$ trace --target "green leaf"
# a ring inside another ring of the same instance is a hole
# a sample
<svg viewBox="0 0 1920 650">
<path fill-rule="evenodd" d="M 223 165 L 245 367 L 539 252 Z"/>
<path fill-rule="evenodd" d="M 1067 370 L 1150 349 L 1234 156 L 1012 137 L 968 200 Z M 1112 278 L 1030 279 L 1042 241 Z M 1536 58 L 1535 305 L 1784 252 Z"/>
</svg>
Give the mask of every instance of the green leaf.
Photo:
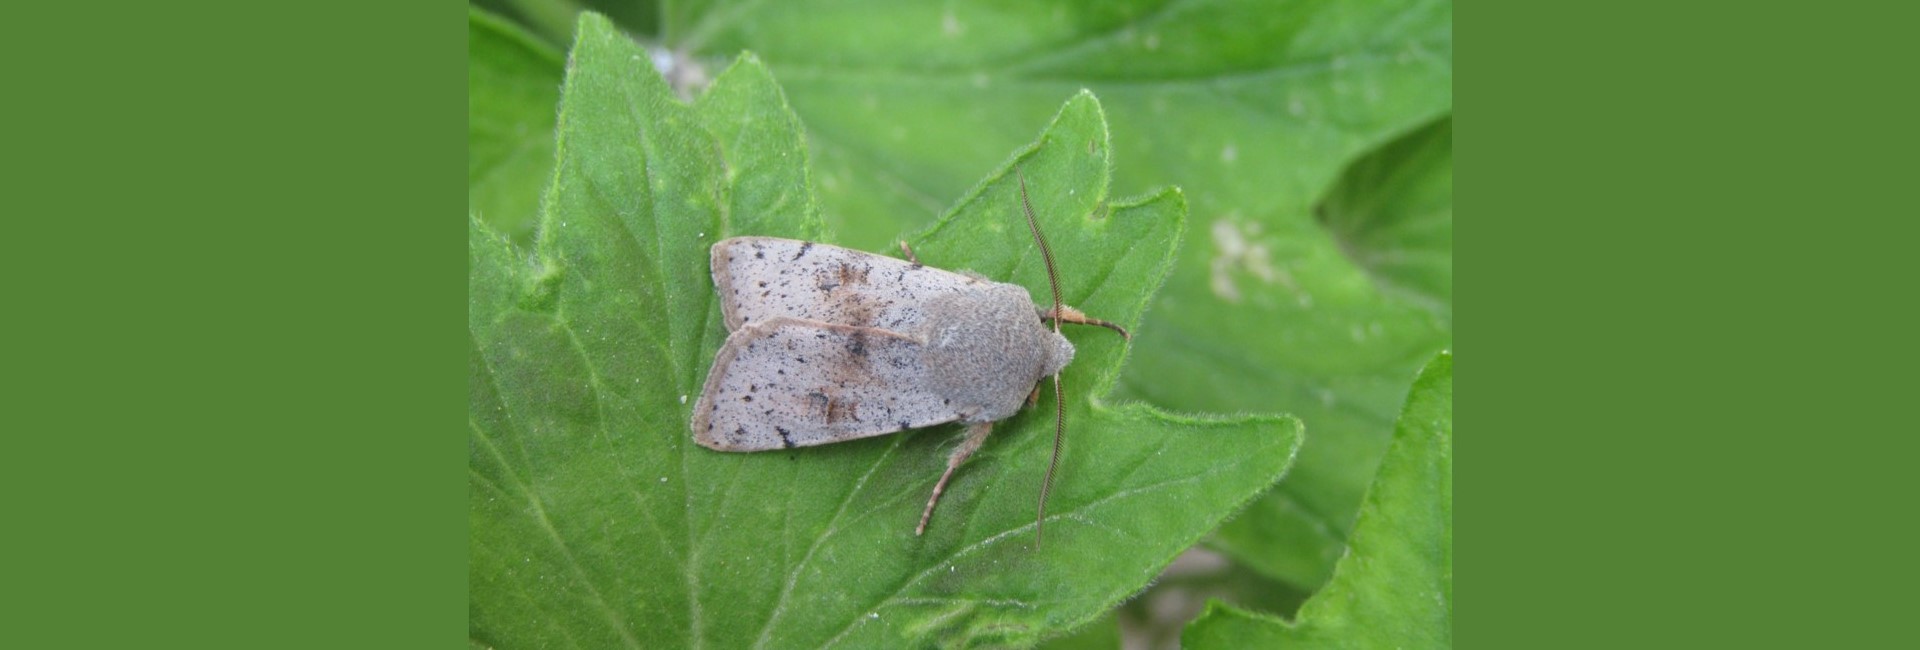
<svg viewBox="0 0 1920 650">
<path fill-rule="evenodd" d="M 1209 540 L 1209 545 L 1268 575 L 1313 588 L 1324 582 L 1341 550 L 1348 518 L 1386 445 L 1391 404 L 1405 393 L 1403 379 L 1434 346 L 1451 339 L 1451 120 L 1441 120 L 1356 161 L 1317 210 L 1343 256 L 1322 266 L 1358 276 L 1331 306 L 1325 291 L 1312 303 L 1291 297 L 1247 310 L 1198 310 L 1238 327 L 1249 316 L 1289 323 L 1277 336 L 1258 339 L 1260 329 L 1185 344 L 1187 348 L 1220 360 L 1243 360 L 1232 375 L 1273 392 L 1315 432 L 1290 478 L 1237 516 Z M 1252 408 L 1262 397 L 1241 386 L 1219 381 L 1179 398 L 1209 408 Z M 1224 269 L 1231 282 L 1260 286 L 1259 258 L 1299 279 L 1304 263 L 1285 263 L 1262 251 Z M 1146 390 L 1166 397 L 1181 387 L 1155 385 Z M 1240 240 L 1245 233 L 1228 228 L 1214 236 Z M 1213 341 L 1243 341 L 1239 349 Z"/>
<path fill-rule="evenodd" d="M 695 104 L 707 130 L 717 137 L 726 153 L 726 169 L 730 201 L 726 207 L 731 232 L 781 235 L 804 239 L 820 238 L 824 227 L 811 188 L 813 183 L 801 124 L 788 105 L 785 96 L 764 66 L 752 54 L 745 54 L 740 64 L 729 68 Z"/>
<path fill-rule="evenodd" d="M 1122 631 L 1116 617 L 1110 613 L 1066 635 L 1050 639 L 1037 646 L 1040 650 L 1119 650 L 1123 648 L 1121 635 Z"/>
<path fill-rule="evenodd" d="M 1451 117 L 1437 122 L 1396 141 L 1356 162 L 1321 204 L 1316 215 L 1338 240 L 1347 258 L 1358 263 L 1382 292 L 1427 309 L 1451 324 L 1452 148 Z"/>
<path fill-rule="evenodd" d="M 511 18 L 539 34 L 544 40 L 554 43 L 564 43 L 570 41 L 577 16 L 585 4 L 579 0 L 473 0 L 470 6 L 479 7 L 498 15 Z"/>
<path fill-rule="evenodd" d="M 1182 637 L 1184 648 L 1443 648 L 1451 646 L 1451 353 L 1443 353 L 1432 360 L 1416 380 L 1398 424 L 1395 439 L 1365 500 L 1347 555 L 1340 562 L 1330 583 L 1301 607 L 1297 623 L 1292 624 L 1215 601 Z"/>
<path fill-rule="evenodd" d="M 1031 409 L 999 424 L 983 449 L 957 474 L 923 538 L 912 530 L 960 428 L 952 426 L 787 452 L 722 454 L 692 445 L 689 410 L 724 334 L 707 268 L 707 246 L 732 234 L 805 236 L 822 231 L 795 120 L 770 76 L 753 57 L 742 57 L 693 108 L 676 102 L 642 50 L 591 14 L 580 22 L 563 92 L 554 174 L 535 251 L 525 258 L 483 222 L 470 220 L 471 455 L 470 462 L 470 635 L 475 642 L 502 647 L 883 647 L 1027 645 L 1088 623 L 1145 585 L 1165 564 L 1280 476 L 1300 443 L 1299 422 L 1284 417 L 1191 417 L 1103 399 L 1116 383 L 1128 345 L 1103 328 L 1068 330 L 1080 353 L 1064 374 L 1070 428 L 1042 548 L 1033 543 L 1035 501 L 1052 442 L 1051 409 Z M 1095 316 L 1136 326 L 1178 243 L 1186 205 L 1177 190 L 1117 201 L 1107 193 L 1111 150 L 1100 102 L 1083 92 L 1066 101 L 1038 141 L 1020 147 L 913 244 L 922 262 L 977 272 L 1046 295 L 1045 275 L 1018 208 L 1016 173 L 1023 174 L 1061 267 L 1068 302 Z"/>
<path fill-rule="evenodd" d="M 469 13 L 468 213 L 476 215 L 494 229 L 521 239 L 530 238 L 539 209 L 539 193 L 550 179 L 553 162 L 554 107 L 557 102 L 563 62 L 560 54 L 517 27 L 471 7 Z"/>
<path fill-rule="evenodd" d="M 1150 311 L 1118 395 L 1188 412 L 1293 412 L 1315 432 L 1286 482 L 1245 516 L 1238 539 L 1223 534 L 1222 549 L 1274 576 L 1310 589 L 1325 581 L 1391 433 L 1392 418 L 1418 365 L 1451 342 L 1450 280 L 1430 271 L 1450 269 L 1451 257 L 1422 218 L 1409 221 L 1419 230 L 1357 224 L 1343 217 L 1367 218 L 1350 192 L 1398 189 L 1342 174 L 1362 156 L 1448 115 L 1451 109 L 1451 3 L 1445 0 L 1191 2 L 1150 0 L 967 4 L 800 0 L 792 2 L 676 5 L 664 15 L 661 38 L 675 50 L 714 56 L 752 48 L 779 74 L 808 130 L 825 217 L 850 245 L 878 251 L 932 219 L 987 166 L 1030 137 L 1029 127 L 1052 112 L 1059 97 L 1084 87 L 1099 93 L 1115 133 L 1115 194 L 1131 194 L 1170 182 L 1182 186 L 1194 219 L 1171 276 Z M 1418 269 L 1394 268 L 1393 251 L 1418 245 Z M 1317 220 L 1312 207 L 1323 199 L 1339 219 Z M 1382 167 L 1406 167 L 1385 155 Z"/>
</svg>

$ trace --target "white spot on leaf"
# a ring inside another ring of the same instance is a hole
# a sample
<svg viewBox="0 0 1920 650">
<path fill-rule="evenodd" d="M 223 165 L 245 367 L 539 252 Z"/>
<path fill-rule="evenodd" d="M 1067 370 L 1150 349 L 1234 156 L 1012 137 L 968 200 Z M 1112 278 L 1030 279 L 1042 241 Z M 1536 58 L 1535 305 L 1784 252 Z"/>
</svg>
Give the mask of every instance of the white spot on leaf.
<svg viewBox="0 0 1920 650">
<path fill-rule="evenodd" d="M 1239 303 L 1243 298 L 1234 280 L 1234 272 L 1248 273 L 1269 284 L 1282 280 L 1282 274 L 1273 267 L 1269 247 L 1252 239 L 1258 232 L 1257 224 L 1248 224 L 1244 229 L 1233 217 L 1215 220 L 1210 229 L 1216 253 L 1210 263 L 1212 293 L 1228 302 Z"/>
</svg>

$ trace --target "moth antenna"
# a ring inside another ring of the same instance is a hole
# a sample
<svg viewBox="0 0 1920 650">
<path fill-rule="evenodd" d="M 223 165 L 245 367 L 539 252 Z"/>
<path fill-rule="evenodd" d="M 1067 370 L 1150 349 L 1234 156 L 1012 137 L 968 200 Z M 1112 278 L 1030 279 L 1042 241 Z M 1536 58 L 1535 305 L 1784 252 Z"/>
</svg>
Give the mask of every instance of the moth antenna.
<svg viewBox="0 0 1920 650">
<path fill-rule="evenodd" d="M 1053 299 L 1053 313 L 1061 313 L 1063 305 L 1055 262 L 1049 246 L 1037 223 L 1037 219 L 1029 199 L 1023 171 L 1016 166 L 1016 171 L 1019 182 L 1021 201 L 1031 233 L 1042 253 Z M 1059 324 L 1057 320 L 1054 325 L 1057 333 L 1059 330 Z"/>
<path fill-rule="evenodd" d="M 1053 444 L 1053 449 L 1040 497 L 1036 521 L 1036 550 L 1042 545 L 1046 501 L 1051 489 L 1063 445 L 1064 423 L 1064 401 L 1061 386 L 1060 372 L 1056 372 L 1053 377 L 1056 396 L 1056 431 Z"/>
<path fill-rule="evenodd" d="M 1041 546 L 1043 538 L 1045 505 L 1053 483 L 1063 445 L 1065 417 L 1064 395 L 1061 388 L 1061 372 L 1057 371 L 1053 376 L 1056 398 L 1056 428 L 1052 452 L 1040 495 L 1036 521 L 1036 549 Z M 1022 168 L 1016 166 L 1016 173 L 1019 183 L 1021 201 L 1030 230 L 1041 251 L 1048 276 L 1053 302 L 1053 313 L 1061 313 L 1063 305 L 1055 263 L 1049 247 L 1037 223 L 1037 219 L 1030 202 Z M 1056 319 L 1052 322 L 1057 336 L 1060 332 L 1060 321 Z"/>
</svg>

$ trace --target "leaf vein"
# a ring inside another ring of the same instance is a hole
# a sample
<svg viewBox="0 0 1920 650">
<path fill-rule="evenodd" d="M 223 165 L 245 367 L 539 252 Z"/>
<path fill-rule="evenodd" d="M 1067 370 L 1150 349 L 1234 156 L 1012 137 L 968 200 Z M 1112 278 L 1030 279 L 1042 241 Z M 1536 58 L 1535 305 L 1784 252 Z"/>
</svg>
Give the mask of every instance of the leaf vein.
<svg viewBox="0 0 1920 650">
<path fill-rule="evenodd" d="M 765 647 L 774 624 L 786 608 L 791 593 L 797 584 L 799 576 L 825 541 L 837 532 L 837 527 L 848 506 L 870 478 L 899 447 L 904 437 L 895 436 L 894 443 L 886 448 L 847 493 L 833 516 L 802 558 L 789 573 L 775 604 L 755 643 L 754 648 Z"/>
<path fill-rule="evenodd" d="M 501 466 L 504 476 L 516 484 L 526 501 L 535 521 L 539 524 L 575 576 L 594 598 L 600 611 L 614 630 L 631 649 L 639 647 L 637 640 L 633 638 L 624 622 L 588 576 L 564 538 L 553 525 L 538 494 L 520 477 L 515 473 L 485 431 L 470 420 L 470 428 L 487 450 Z"/>
</svg>

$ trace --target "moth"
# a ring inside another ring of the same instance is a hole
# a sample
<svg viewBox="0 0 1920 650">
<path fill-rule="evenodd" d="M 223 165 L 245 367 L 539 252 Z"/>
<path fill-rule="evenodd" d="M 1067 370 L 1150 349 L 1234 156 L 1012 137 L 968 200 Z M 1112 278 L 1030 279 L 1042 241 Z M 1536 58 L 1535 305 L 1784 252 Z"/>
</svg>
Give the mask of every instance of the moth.
<svg viewBox="0 0 1920 650">
<path fill-rule="evenodd" d="M 1074 347 L 1060 332 L 1061 322 L 1105 326 L 1131 339 L 1122 326 L 1088 316 L 1062 303 L 1055 260 L 1034 216 L 1022 172 L 1019 193 L 1029 229 L 1042 255 L 1053 296 L 1050 310 L 1035 306 L 1024 286 L 997 282 L 968 271 L 954 272 L 922 265 L 903 240 L 904 260 L 825 244 L 767 237 L 736 237 L 716 243 L 710 250 L 711 272 L 730 334 L 716 356 L 692 416 L 691 427 L 696 443 L 717 451 L 752 452 L 828 444 L 955 422 L 967 425 L 931 495 L 914 533 L 922 535 L 943 491 L 959 466 L 982 445 L 996 422 L 1014 415 L 1023 405 L 1036 404 L 1042 379 L 1054 378 L 1056 425 L 1052 458 L 1041 489 L 1035 543 L 1041 539 L 1046 501 L 1057 469 L 1065 425 L 1059 372 L 1073 359 Z"/>
</svg>

